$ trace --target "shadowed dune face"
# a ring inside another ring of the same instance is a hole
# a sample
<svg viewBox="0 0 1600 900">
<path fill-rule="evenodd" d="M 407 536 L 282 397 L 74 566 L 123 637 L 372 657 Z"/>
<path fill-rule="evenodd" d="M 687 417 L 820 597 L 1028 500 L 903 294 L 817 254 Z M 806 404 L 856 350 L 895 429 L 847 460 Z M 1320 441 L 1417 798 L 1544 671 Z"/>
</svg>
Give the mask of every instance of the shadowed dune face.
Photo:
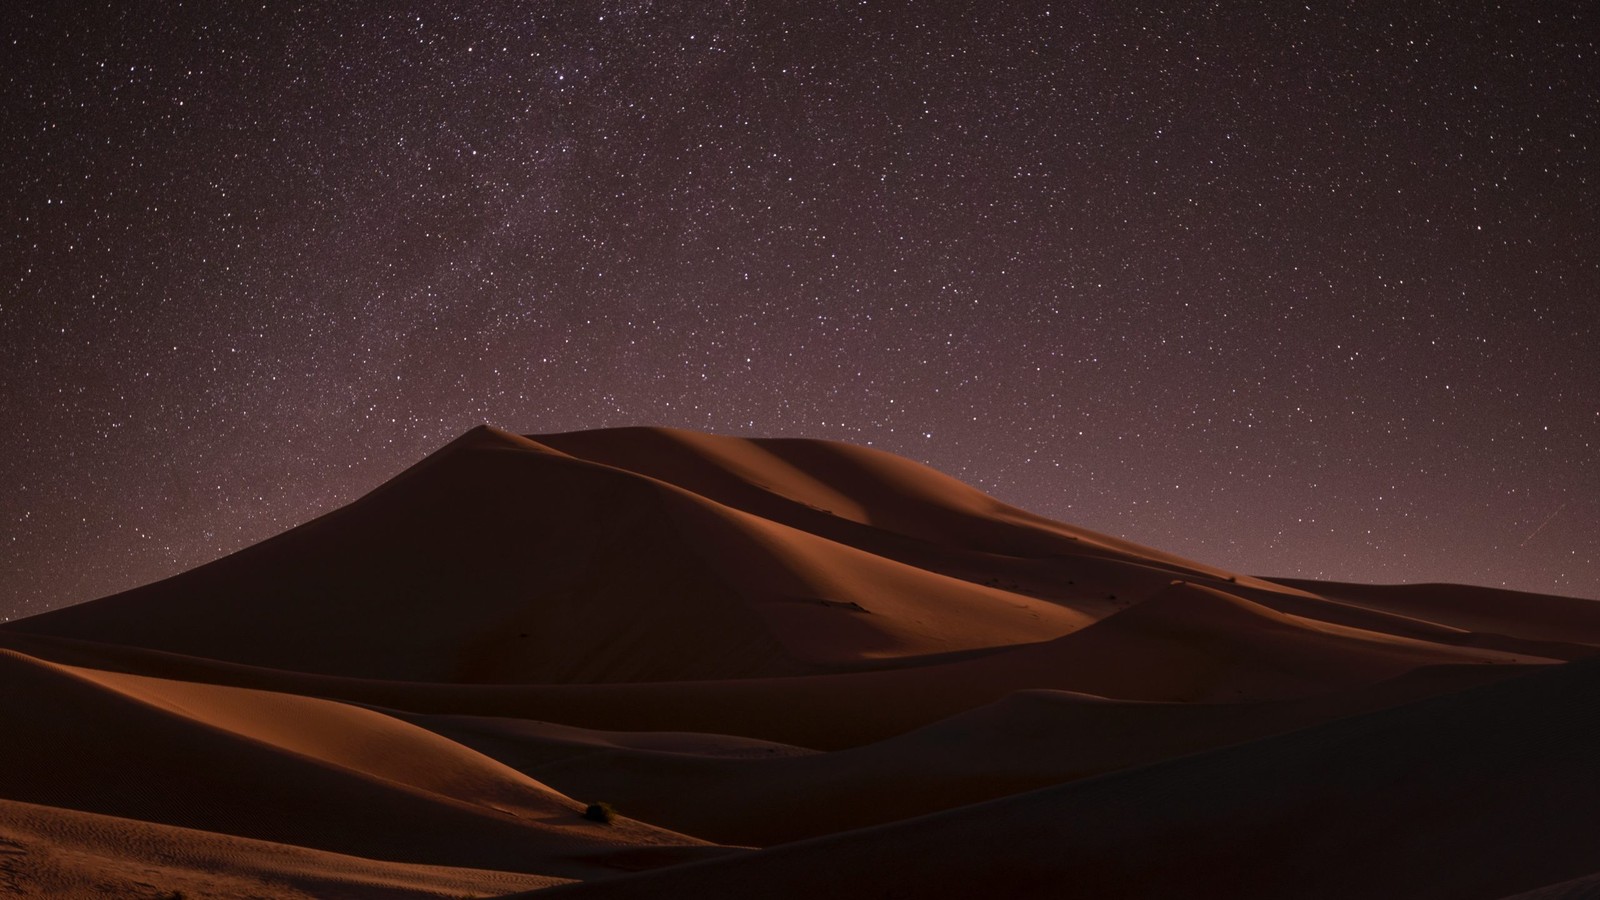
<svg viewBox="0 0 1600 900">
<path fill-rule="evenodd" d="M 1581 717 L 1571 705 L 1587 684 L 1600 642 L 1600 603 L 1444 585 L 1384 587 L 1248 578 L 1028 514 L 912 462 L 869 449 L 818 441 L 721 437 L 664 429 L 624 429 L 527 437 L 476 428 L 352 505 L 197 570 L 123 594 L 0 626 L 0 875 L 64 897 L 95 883 L 158 892 L 206 882 L 215 896 L 453 896 L 544 888 L 627 896 L 987 895 L 991 891 L 1166 897 L 1213 878 L 1216 896 L 1504 896 L 1600 871 L 1592 836 L 1554 793 L 1591 737 L 1576 720 L 1548 752 L 1497 730 L 1538 727 L 1538 715 Z M 1498 839 L 1528 859 L 1499 876 L 1426 878 L 1452 839 L 1482 855 Z M 1307 841 L 1338 848 L 1344 875 L 1321 875 Z M 622 813 L 607 824 L 585 810 L 603 799 Z"/>
<path fill-rule="evenodd" d="M 552 890 L 551 897 L 729 896 L 752 889 L 774 898 L 911 896 L 941 898 L 1020 896 L 1280 898 L 1498 898 L 1591 872 L 1600 830 L 1592 811 L 1600 799 L 1600 781 L 1591 777 L 1600 719 L 1592 702 L 1600 664 L 1584 661 L 1429 701 L 1329 723 L 1303 731 L 897 823 L 792 844 L 737 859 Z"/>
<path fill-rule="evenodd" d="M 800 668 L 684 540 L 663 511 L 658 491 L 630 476 L 543 451 L 523 441 L 486 433 L 469 434 L 360 501 L 284 535 L 165 582 L 27 621 L 22 628 L 301 671 L 433 681 L 593 681 L 748 674 L 791 674 Z"/>
</svg>

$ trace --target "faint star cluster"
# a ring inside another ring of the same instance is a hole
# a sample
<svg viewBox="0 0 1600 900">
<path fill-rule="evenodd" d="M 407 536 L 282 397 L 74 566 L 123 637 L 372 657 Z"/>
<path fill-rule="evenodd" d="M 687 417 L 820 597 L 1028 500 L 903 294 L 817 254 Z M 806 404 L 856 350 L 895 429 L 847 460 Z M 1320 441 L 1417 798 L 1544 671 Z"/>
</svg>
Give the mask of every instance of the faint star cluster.
<svg viewBox="0 0 1600 900">
<path fill-rule="evenodd" d="M 294 3 L 23 3 L 0 12 L 4 45 L 0 281 L 0 616 L 17 616 L 113 592 L 203 563 L 349 501 L 479 421 L 529 433 L 636 424 L 847 440 L 906 454 L 1034 511 L 1244 572 L 1378 582 L 1451 580 L 1600 598 L 1600 13 L 1591 3 L 1416 4 L 832 2 Z"/>
</svg>

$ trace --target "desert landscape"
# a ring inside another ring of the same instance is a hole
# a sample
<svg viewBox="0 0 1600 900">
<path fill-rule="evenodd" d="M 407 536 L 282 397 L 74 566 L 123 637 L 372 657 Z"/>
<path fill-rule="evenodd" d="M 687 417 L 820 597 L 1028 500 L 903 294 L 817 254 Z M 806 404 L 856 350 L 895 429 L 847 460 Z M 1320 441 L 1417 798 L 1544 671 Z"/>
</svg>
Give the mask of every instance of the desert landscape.
<svg viewBox="0 0 1600 900">
<path fill-rule="evenodd" d="M 1027 513 L 924 466 L 878 450 L 822 440 L 737 438 L 655 427 L 524 436 L 485 426 L 468 432 L 355 502 L 271 539 L 162 582 L 0 625 L 0 893 L 37 897 L 252 898 L 594 897 L 1577 898 L 1599 890 L 1600 602 L 1446 584 L 1383 586 L 1281 579 L 1231 572 Z"/>
<path fill-rule="evenodd" d="M 537 3 L 15 3 L 0 5 L 0 603 L 0 899 L 266 900 L 436 898 L 1279 900 L 1600 900 L 1600 77 L 1600 3 L 1403 4 L 575 0 Z"/>
</svg>

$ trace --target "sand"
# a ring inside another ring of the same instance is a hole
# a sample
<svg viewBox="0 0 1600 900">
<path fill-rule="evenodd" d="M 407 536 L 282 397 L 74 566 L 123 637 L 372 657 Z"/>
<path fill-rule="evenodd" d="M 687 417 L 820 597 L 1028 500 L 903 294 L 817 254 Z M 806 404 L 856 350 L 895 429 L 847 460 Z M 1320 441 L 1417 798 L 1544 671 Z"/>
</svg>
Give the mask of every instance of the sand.
<svg viewBox="0 0 1600 900">
<path fill-rule="evenodd" d="M 747 439 L 647 428 L 523 436 L 484 427 L 471 431 L 354 503 L 256 546 L 162 582 L 0 627 L 0 889 L 31 896 L 486 896 L 549 888 L 552 896 L 1166 896 L 1563 897 L 1600 867 L 1600 843 L 1581 811 L 1594 802 L 1592 714 L 1600 602 L 1447 585 L 1373 586 L 1248 577 L 1016 510 L 922 465 L 869 449 L 801 439 Z M 608 823 L 585 818 L 588 804 L 604 800 L 620 813 Z"/>
</svg>

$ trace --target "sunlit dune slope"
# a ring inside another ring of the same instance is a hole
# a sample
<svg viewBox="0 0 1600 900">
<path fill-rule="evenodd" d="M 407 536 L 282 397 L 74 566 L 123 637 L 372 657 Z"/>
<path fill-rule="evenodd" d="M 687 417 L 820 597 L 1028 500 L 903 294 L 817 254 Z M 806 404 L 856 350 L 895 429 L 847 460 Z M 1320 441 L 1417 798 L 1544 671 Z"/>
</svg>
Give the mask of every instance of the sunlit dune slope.
<svg viewBox="0 0 1600 900">
<path fill-rule="evenodd" d="M 113 897 L 136 898 L 202 897 L 211 900 L 327 900 L 456 900 L 469 896 L 494 896 L 561 883 L 565 879 L 488 870 L 445 867 L 363 858 L 192 829 L 0 799 L 0 885 L 11 895 L 45 898 Z"/>
<path fill-rule="evenodd" d="M 0 728 L 0 797 L 361 856 L 572 877 L 608 871 L 605 856 L 632 846 L 676 849 L 680 856 L 704 855 L 694 840 L 636 822 L 606 828 L 581 818 L 582 805 L 462 745 L 376 712 L 319 699 L 76 669 L 0 650 Z"/>
<path fill-rule="evenodd" d="M 620 428 L 531 436 L 534 441 L 568 454 L 656 478 L 731 507 L 847 542 L 872 543 L 870 533 L 848 525 L 870 526 L 883 538 L 909 539 L 942 549 L 1012 557 L 1045 558 L 1056 556 L 1101 555 L 1226 578 L 1227 572 L 1127 541 L 1056 522 L 1003 503 L 955 479 L 894 454 L 839 442 L 786 438 L 740 438 L 664 428 Z"/>
</svg>

